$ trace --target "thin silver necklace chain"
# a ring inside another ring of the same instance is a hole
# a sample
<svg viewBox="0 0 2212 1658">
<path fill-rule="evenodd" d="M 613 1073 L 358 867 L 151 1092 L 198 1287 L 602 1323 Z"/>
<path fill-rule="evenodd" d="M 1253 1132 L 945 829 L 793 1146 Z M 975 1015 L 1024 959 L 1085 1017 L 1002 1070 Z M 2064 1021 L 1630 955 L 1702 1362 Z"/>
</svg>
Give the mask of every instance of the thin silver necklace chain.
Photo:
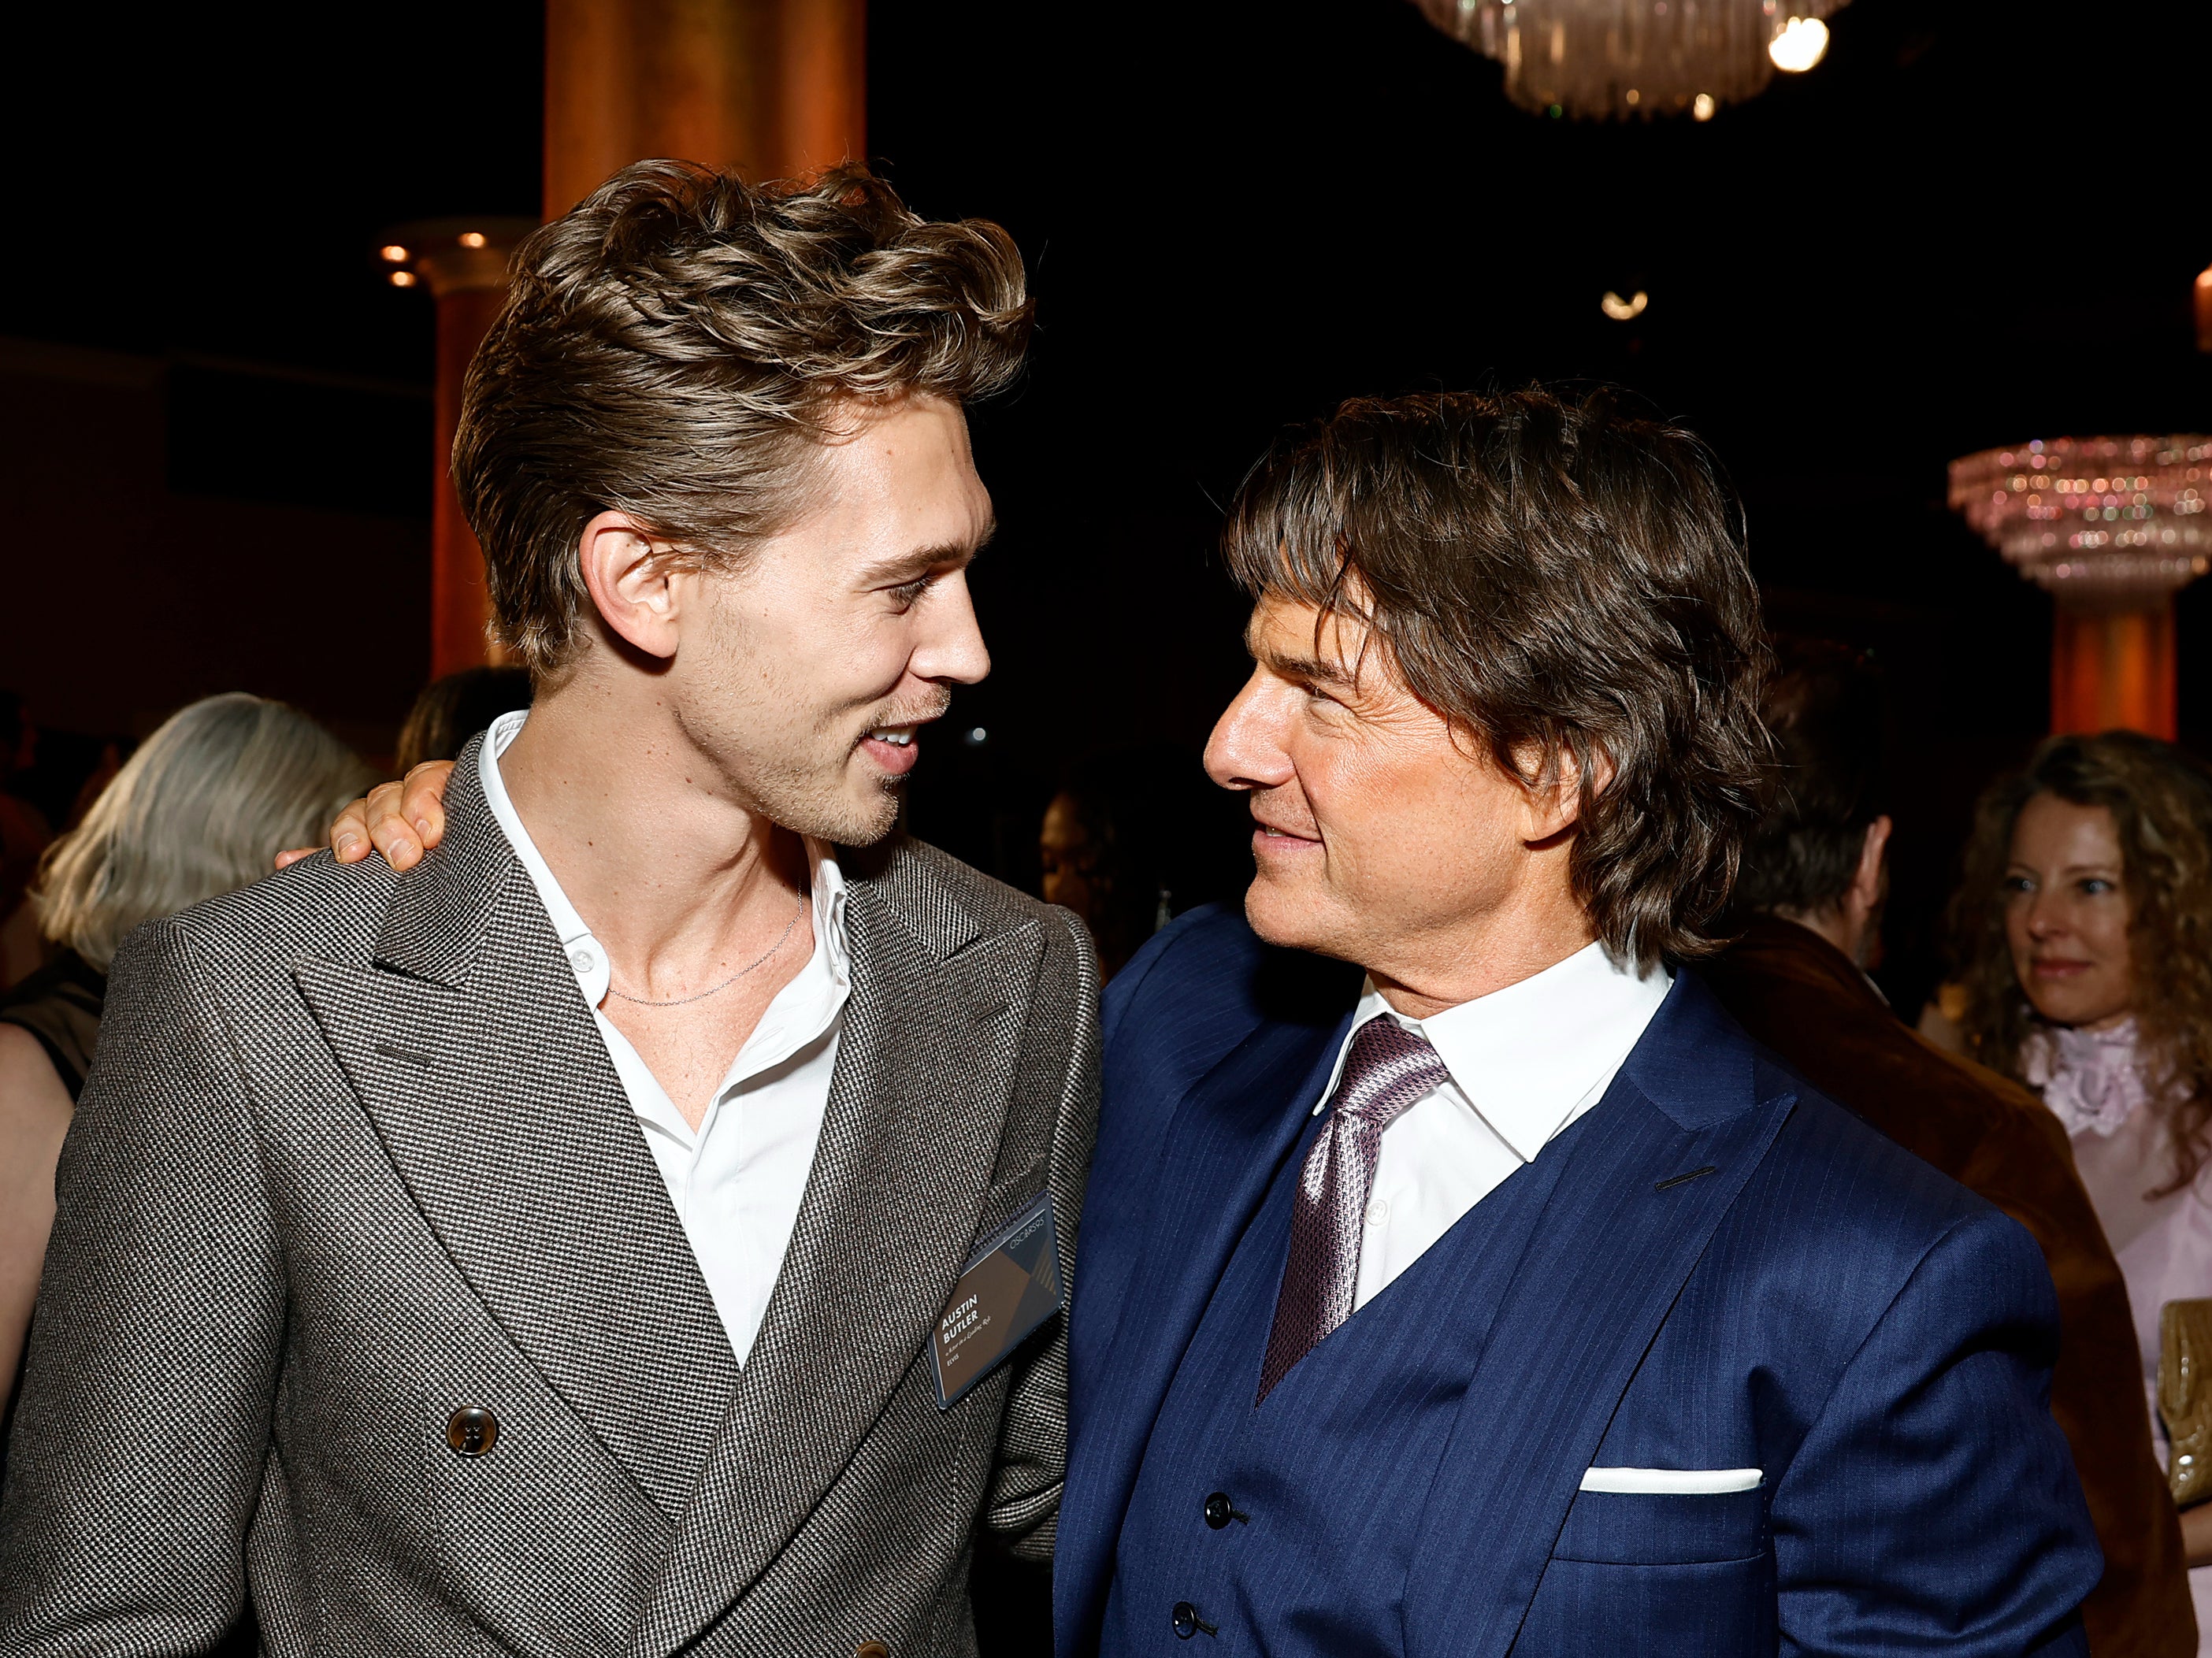
<svg viewBox="0 0 2212 1658">
<path fill-rule="evenodd" d="M 658 1008 L 675 1007 L 708 999 L 726 989 L 764 964 L 779 952 L 788 941 L 807 906 L 807 897 L 802 895 L 799 905 L 775 944 L 759 957 L 724 981 L 708 989 L 687 996 L 667 1000 L 653 1000 L 632 996 L 617 989 L 610 982 L 609 993 L 634 1005 Z"/>
</svg>

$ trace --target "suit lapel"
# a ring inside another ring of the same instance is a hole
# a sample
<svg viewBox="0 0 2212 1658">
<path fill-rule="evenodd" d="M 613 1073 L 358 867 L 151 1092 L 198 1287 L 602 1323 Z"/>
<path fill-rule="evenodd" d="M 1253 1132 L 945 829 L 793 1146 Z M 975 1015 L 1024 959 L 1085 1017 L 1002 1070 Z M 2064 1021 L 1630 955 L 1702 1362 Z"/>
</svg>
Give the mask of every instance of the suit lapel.
<svg viewBox="0 0 2212 1658">
<path fill-rule="evenodd" d="M 1268 1021 L 1259 1025 L 1189 1090 L 1170 1123 L 1145 1231 L 1145 1259 L 1134 1264 L 1116 1329 L 1097 1375 L 1084 1383 L 1091 1400 L 1082 1442 L 1073 1446 L 1063 1511 L 1107 1517 L 1103 1523 L 1061 1527 L 1055 1576 L 1070 1587 L 1054 1612 L 1061 1629 L 1082 1631 L 1079 1649 L 1094 1646 L 1120 1527 L 1158 1412 L 1231 1254 L 1311 1115 L 1351 1020 L 1350 1007 L 1333 1026 Z"/>
<path fill-rule="evenodd" d="M 701 1274 L 602 1041 L 533 889 L 483 799 L 471 746 L 453 774 L 446 845 L 399 882 L 371 968 L 303 960 L 293 975 L 429 1229 L 501 1328 L 673 1522 L 706 1460 L 738 1370 Z"/>
<path fill-rule="evenodd" d="M 914 1365 L 975 1240 L 1018 1064 L 1022 1023 L 1044 950 L 1037 924 L 954 946 L 946 959 L 882 883 L 854 880 L 848 911 L 853 981 L 825 1121 L 799 1217 L 759 1335 L 676 1540 L 631 1638 L 635 1658 L 672 1653 L 695 1637 L 756 1579 L 815 1508 Z"/>
<path fill-rule="evenodd" d="M 1796 1096 L 1783 1087 L 1761 1088 L 1750 1044 L 1692 975 L 1685 972 L 1573 1151 L 1501 1307 L 1434 1482 L 1406 1604 L 1408 1657 L 1498 1658 L 1517 1635 L 1576 1491 L 1636 1370 L 1721 1221 L 1786 1122 Z M 1674 1176 L 1711 1167 L 1711 1173 L 1657 1189 Z"/>
</svg>

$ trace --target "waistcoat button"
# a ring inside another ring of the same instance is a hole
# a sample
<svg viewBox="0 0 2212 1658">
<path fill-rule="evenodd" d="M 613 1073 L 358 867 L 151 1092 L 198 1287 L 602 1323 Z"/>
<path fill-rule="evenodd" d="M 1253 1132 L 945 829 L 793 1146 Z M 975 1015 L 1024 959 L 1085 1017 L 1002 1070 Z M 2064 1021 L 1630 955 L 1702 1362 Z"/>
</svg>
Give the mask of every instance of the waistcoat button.
<svg viewBox="0 0 2212 1658">
<path fill-rule="evenodd" d="M 455 1410 L 449 1418 L 445 1433 L 449 1448 L 459 1455 L 474 1458 L 490 1452 L 501 1431 L 496 1417 L 489 1409 L 480 1406 L 465 1406 Z"/>
<path fill-rule="evenodd" d="M 1201 1631 L 1211 1637 L 1218 1637 L 1218 1626 L 1205 1622 L 1199 1617 L 1197 1610 L 1190 1602 L 1177 1602 L 1171 1610 L 1172 1627 L 1179 1638 L 1188 1640 L 1194 1634 Z"/>
<path fill-rule="evenodd" d="M 1209 1527 L 1218 1530 L 1224 1528 L 1232 1521 L 1249 1522 L 1249 1516 L 1238 1510 L 1227 1493 L 1217 1491 L 1205 1499 L 1203 1513 L 1206 1521 Z"/>
<path fill-rule="evenodd" d="M 870 1640 L 861 1643 L 855 1649 L 854 1658 L 890 1658 L 890 1650 L 886 1643 L 878 1640 Z"/>
</svg>

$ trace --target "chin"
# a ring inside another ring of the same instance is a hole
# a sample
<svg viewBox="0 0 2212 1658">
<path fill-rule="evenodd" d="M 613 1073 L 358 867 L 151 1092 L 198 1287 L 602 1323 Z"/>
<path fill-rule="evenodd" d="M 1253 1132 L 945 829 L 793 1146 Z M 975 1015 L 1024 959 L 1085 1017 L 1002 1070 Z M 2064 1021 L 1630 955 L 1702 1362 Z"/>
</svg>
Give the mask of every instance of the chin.
<svg viewBox="0 0 2212 1658">
<path fill-rule="evenodd" d="M 834 845 L 859 848 L 874 845 L 887 837 L 899 823 L 902 795 L 895 780 L 887 780 L 884 786 L 787 787 L 759 791 L 760 806 L 772 821 L 791 832 Z"/>
<path fill-rule="evenodd" d="M 855 848 L 871 847 L 887 838 L 897 827 L 901 814 L 901 791 L 894 786 L 885 788 L 871 799 L 840 799 L 830 812 L 825 814 L 824 828 L 805 831 L 822 840 Z"/>
<path fill-rule="evenodd" d="M 1329 932 L 1322 907 L 1306 894 L 1269 878 L 1263 870 L 1255 879 L 1245 896 L 1244 909 L 1248 922 L 1262 940 L 1272 945 L 1331 954 L 1327 941 Z"/>
</svg>

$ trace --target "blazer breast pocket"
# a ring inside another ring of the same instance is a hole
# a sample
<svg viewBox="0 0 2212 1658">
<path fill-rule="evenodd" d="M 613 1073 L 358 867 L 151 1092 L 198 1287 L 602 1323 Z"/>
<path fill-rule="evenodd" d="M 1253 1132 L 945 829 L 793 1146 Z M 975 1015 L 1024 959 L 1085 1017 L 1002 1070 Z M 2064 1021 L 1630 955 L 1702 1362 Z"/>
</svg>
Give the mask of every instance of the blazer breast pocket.
<svg viewBox="0 0 2212 1658">
<path fill-rule="evenodd" d="M 1616 1658 L 1622 1653 L 1662 1653 L 1748 1658 L 1775 1649 L 1775 1596 L 1762 1487 L 1755 1483 L 1732 1490 L 1594 1489 L 1586 1484 L 1575 1498 L 1514 1648 L 1515 1658 Z M 1638 1482 L 1600 1479 L 1600 1486 Z"/>
<path fill-rule="evenodd" d="M 1578 1492 L 1553 1552 L 1553 1558 L 1610 1564 L 1656 1565 L 1726 1562 L 1754 1558 L 1765 1553 L 1764 1491 L 1757 1470 L 1688 1472 L 1593 1468 Z"/>
</svg>

